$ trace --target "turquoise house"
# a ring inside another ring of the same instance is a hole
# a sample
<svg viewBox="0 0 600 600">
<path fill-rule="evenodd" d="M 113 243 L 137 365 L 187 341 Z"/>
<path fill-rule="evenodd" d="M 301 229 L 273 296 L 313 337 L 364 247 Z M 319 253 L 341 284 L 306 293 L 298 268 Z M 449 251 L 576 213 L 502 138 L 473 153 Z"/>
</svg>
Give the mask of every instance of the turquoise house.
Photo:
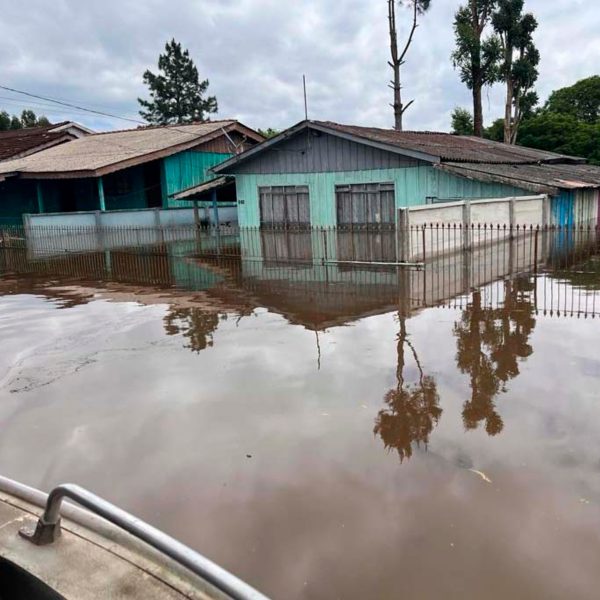
<svg viewBox="0 0 600 600">
<path fill-rule="evenodd" d="M 190 207 L 190 200 L 178 200 L 174 197 L 184 191 L 194 191 L 193 199 L 204 199 L 202 186 L 215 178 L 210 168 L 237 154 L 248 149 L 265 139 L 255 131 L 234 120 L 158 127 L 149 127 L 88 135 L 22 158 L 0 162 L 0 220 L 20 223 L 23 214 L 60 213 L 87 211 L 107 211 L 129 209 Z M 220 192 L 214 188 L 210 193 L 213 200 L 235 200 L 235 193 L 230 187 Z"/>
<path fill-rule="evenodd" d="M 569 222 L 580 217 L 597 222 L 600 184 L 600 168 L 586 164 L 583 159 L 467 136 L 458 136 L 445 133 L 407 132 L 316 121 L 303 121 L 277 136 L 226 160 L 212 170 L 219 175 L 235 177 L 239 226 L 253 228 L 394 227 L 398 208 L 458 200 L 548 194 L 554 198 L 553 211 L 557 222 Z"/>
</svg>

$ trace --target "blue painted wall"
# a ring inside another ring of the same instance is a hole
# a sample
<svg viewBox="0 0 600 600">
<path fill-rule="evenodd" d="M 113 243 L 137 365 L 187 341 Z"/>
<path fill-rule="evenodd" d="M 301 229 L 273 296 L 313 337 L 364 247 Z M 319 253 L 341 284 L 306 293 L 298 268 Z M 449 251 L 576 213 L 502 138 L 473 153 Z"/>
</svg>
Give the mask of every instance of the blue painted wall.
<svg viewBox="0 0 600 600">
<path fill-rule="evenodd" d="M 395 187 L 396 208 L 426 204 L 428 196 L 440 199 L 484 198 L 530 195 L 527 191 L 516 187 L 499 184 L 479 182 L 442 172 L 426 163 L 413 167 L 372 170 L 319 173 L 258 174 L 236 174 L 239 224 L 243 227 L 259 227 L 260 217 L 258 188 L 264 186 L 305 185 L 309 186 L 311 218 L 312 225 L 316 227 L 335 227 L 337 219 L 336 214 L 335 186 L 341 184 L 352 184 L 393 182 Z"/>
</svg>

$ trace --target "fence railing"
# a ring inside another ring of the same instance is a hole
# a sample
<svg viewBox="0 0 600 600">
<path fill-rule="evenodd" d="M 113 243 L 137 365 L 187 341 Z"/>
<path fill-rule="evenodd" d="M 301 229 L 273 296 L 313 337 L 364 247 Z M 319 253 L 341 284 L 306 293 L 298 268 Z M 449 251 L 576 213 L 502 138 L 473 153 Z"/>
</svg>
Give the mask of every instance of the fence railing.
<svg viewBox="0 0 600 600">
<path fill-rule="evenodd" d="M 434 265 L 453 260 L 452 255 L 470 252 L 488 262 L 507 261 L 533 270 L 547 266 L 566 266 L 599 252 L 600 228 L 597 224 L 584 224 L 569 226 L 556 226 L 488 224 L 425 223 L 395 230 L 344 230 L 327 228 L 306 230 L 240 229 L 236 226 L 211 226 L 183 225 L 167 227 L 106 227 L 100 231 L 93 227 L 35 226 L 28 227 L 0 226 L 0 248 L 27 249 L 30 258 L 44 258 L 72 253 L 85 253 L 116 250 L 147 253 L 165 253 L 167 246 L 171 253 L 208 256 L 238 256 L 275 262 L 393 265 L 403 264 Z"/>
</svg>

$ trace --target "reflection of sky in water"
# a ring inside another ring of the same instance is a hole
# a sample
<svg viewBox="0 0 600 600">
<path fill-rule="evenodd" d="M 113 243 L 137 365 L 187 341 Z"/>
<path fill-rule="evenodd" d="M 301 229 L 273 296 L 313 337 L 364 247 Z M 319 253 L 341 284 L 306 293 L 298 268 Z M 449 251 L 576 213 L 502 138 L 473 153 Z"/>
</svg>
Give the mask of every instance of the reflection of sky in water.
<svg viewBox="0 0 600 600">
<path fill-rule="evenodd" d="M 471 396 L 469 375 L 457 369 L 455 324 L 461 320 L 461 309 L 437 308 L 423 310 L 406 321 L 407 336 L 425 373 L 435 380 L 442 415 L 430 434 L 427 449 L 413 447 L 413 456 L 404 462 L 372 432 L 387 391 L 396 388 L 398 317 L 396 312 L 373 316 L 319 333 L 320 371 L 316 334 L 262 308 L 239 320 L 234 314 L 204 324 L 211 329 L 210 340 L 200 352 L 190 352 L 190 338 L 164 328 L 182 322 L 168 318 L 168 306 L 96 301 L 59 311 L 54 303 L 37 297 L 22 295 L 0 297 L 1 357 L 0 470 L 5 474 L 46 489 L 59 482 L 70 479 L 93 489 L 181 538 L 278 598 L 383 597 L 405 593 L 407 597 L 565 597 L 589 597 L 600 581 L 590 559 L 600 550 L 600 496 L 600 408 L 597 391 L 600 362 L 595 356 L 600 323 L 589 319 L 537 317 L 528 340 L 534 351 L 492 400 L 503 423 L 502 431 L 490 438 L 483 423 L 467 432 L 463 424 L 464 404 Z M 419 370 L 407 346 L 403 374 L 406 383 L 419 382 Z M 469 468 L 484 472 L 493 482 L 488 484 Z"/>
</svg>

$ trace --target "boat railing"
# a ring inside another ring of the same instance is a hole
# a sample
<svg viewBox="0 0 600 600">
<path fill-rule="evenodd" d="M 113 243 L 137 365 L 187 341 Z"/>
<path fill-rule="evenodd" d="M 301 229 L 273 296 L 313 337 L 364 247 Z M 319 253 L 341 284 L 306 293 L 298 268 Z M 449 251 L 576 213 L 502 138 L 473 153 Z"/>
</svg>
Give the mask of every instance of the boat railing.
<svg viewBox="0 0 600 600">
<path fill-rule="evenodd" d="M 61 512 L 63 500 L 68 499 L 125 531 L 136 538 L 144 542 L 201 578 L 229 597 L 236 600 L 267 600 L 267 597 L 210 560 L 173 538 L 140 519 L 82 487 L 74 484 L 62 484 L 53 489 L 48 495 L 4 477 L 0 477 L 0 490 L 39 506 L 45 506 L 43 514 L 38 520 L 34 530 L 24 527 L 19 532 L 22 537 L 39 546 L 53 544 L 61 535 Z"/>
</svg>

